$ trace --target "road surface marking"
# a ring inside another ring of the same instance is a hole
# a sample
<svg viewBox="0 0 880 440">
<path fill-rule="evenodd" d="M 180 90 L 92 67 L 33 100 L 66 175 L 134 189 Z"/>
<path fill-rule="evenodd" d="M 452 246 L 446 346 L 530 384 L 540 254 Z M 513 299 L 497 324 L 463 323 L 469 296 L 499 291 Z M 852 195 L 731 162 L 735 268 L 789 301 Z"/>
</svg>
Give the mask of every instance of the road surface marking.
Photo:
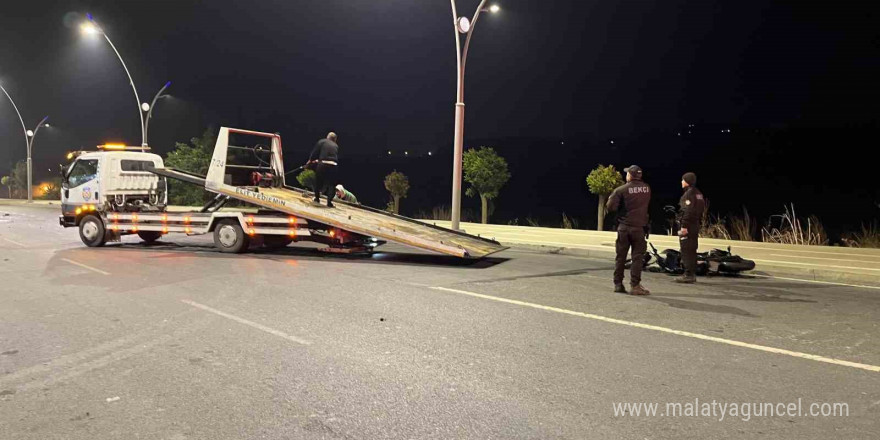
<svg viewBox="0 0 880 440">
<path fill-rule="evenodd" d="M 111 275 L 111 274 L 105 271 L 89 266 L 85 264 L 81 263 L 65 258 L 61 258 L 61 260 L 69 263 L 86 269 L 98 273 L 105 275 Z"/>
<path fill-rule="evenodd" d="M 817 260 L 836 261 L 856 262 L 863 263 L 867 262 L 863 259 L 861 260 L 851 259 L 847 259 L 824 257 L 814 257 L 795 255 L 770 254 L 769 256 L 774 257 L 783 257 L 805 259 Z M 876 263 L 875 261 L 870 263 Z"/>
<path fill-rule="evenodd" d="M 14 241 L 5 237 L 0 237 L 1 238 L 6 241 L 18 246 L 22 247 L 26 247 L 25 245 L 16 241 Z"/>
<path fill-rule="evenodd" d="M 502 238 L 495 238 L 498 240 L 512 244 L 525 244 L 550 247 L 555 247 L 550 245 L 558 245 L 565 248 L 570 249 L 593 248 L 606 250 L 613 253 L 615 250 L 613 246 L 609 244 L 608 246 L 600 245 L 577 244 L 573 244 L 569 242 L 538 241 L 518 240 L 520 239 L 509 240 L 505 240 Z"/>
<path fill-rule="evenodd" d="M 831 265 L 815 263 L 807 263 L 791 262 L 772 260 L 757 259 L 753 259 L 753 261 L 758 262 L 772 263 L 788 265 L 807 266 L 814 266 L 818 268 L 827 268 L 850 269 L 860 270 L 875 271 L 880 271 L 880 268 L 871 268 L 857 267 L 845 266 Z"/>
<path fill-rule="evenodd" d="M 839 286 L 861 288 L 880 290 L 880 286 L 859 285 L 835 282 L 815 280 L 811 280 L 795 278 L 781 277 L 765 275 L 751 274 L 747 274 L 747 276 L 754 277 L 758 277 L 772 279 L 778 279 L 783 280 L 805 282 L 807 283 L 824 284 Z"/>
<path fill-rule="evenodd" d="M 856 257 L 880 259 L 880 254 L 821 251 L 752 246 L 743 244 L 724 242 L 719 243 L 711 241 L 713 239 L 700 239 L 703 245 L 710 248 L 714 245 L 721 246 L 725 246 L 730 245 L 738 249 L 750 249 L 763 251 L 805 253 L 814 254 L 823 254 L 837 256 L 852 256 Z M 496 235 L 496 239 L 504 241 L 505 235 L 520 235 L 537 237 L 546 236 L 550 234 L 564 235 L 571 236 L 570 238 L 586 237 L 593 238 L 603 238 L 607 240 L 614 240 L 614 237 L 607 234 L 589 234 L 583 233 L 588 231 L 579 231 L 568 232 L 548 230 L 536 233 L 532 232 L 508 231 L 487 229 L 485 230 L 474 228 L 472 233 L 479 233 L 484 236 Z M 652 237 L 658 237 L 651 240 L 656 244 L 673 245 L 678 246 L 679 241 L 676 237 L 672 236 L 656 234 Z M 571 246 L 585 246 L 574 243 L 567 242 Z M 510 237 L 514 240 L 522 240 L 514 237 Z M 829 257 L 828 260 L 834 260 L 834 257 Z M 546 243 L 560 243 L 551 241 Z"/>
<path fill-rule="evenodd" d="M 184 303 L 232 320 L 243 324 L 297 343 L 310 346 L 311 342 L 289 335 L 285 333 L 257 323 L 220 311 L 199 303 L 189 300 L 180 300 Z"/>
<path fill-rule="evenodd" d="M 431 289 L 461 294 L 484 299 L 554 312 L 606 322 L 693 338 L 707 341 L 720 343 L 772 353 L 779 354 L 837 365 L 861 369 L 873 372 L 880 372 L 880 366 L 859 363 L 804 353 L 721 338 L 695 333 L 646 324 L 634 322 L 592 314 L 580 312 L 532 303 L 455 289 L 440 287 L 431 287 Z"/>
<path fill-rule="evenodd" d="M 122 346 L 134 343 L 138 338 L 142 338 L 145 334 L 135 334 L 133 335 L 128 335 L 118 339 L 74 353 L 61 356 L 45 363 L 39 364 L 1 376 L 0 377 L 0 386 L 4 386 L 27 378 L 52 372 L 56 370 L 69 370 L 84 362 L 91 357 L 101 355 L 105 353 L 113 351 Z"/>
</svg>

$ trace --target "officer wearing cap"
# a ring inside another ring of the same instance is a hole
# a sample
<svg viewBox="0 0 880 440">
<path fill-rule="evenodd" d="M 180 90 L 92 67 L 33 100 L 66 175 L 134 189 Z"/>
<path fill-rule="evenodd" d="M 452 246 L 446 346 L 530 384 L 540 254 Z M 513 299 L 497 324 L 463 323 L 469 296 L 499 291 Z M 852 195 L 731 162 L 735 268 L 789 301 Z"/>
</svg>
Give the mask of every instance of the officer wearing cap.
<svg viewBox="0 0 880 440">
<path fill-rule="evenodd" d="M 613 279 L 615 293 L 628 293 L 623 285 L 625 265 L 630 248 L 632 249 L 631 283 L 632 288 L 631 295 L 647 295 L 651 293 L 641 285 L 641 276 L 647 244 L 647 237 L 649 229 L 649 220 L 648 211 L 651 195 L 651 188 L 642 181 L 643 170 L 635 164 L 625 169 L 627 183 L 615 189 L 609 197 L 606 206 L 608 212 L 617 212 L 618 232 L 616 244 L 616 252 L 615 269 Z"/>
<path fill-rule="evenodd" d="M 698 247 L 698 239 L 700 231 L 702 218 L 705 208 L 704 196 L 696 186 L 697 177 L 693 172 L 683 174 L 681 184 L 684 191 L 679 203 L 678 221 L 680 226 L 678 234 L 680 242 L 681 256 L 685 274 L 675 280 L 681 283 L 696 283 L 696 255 Z"/>
</svg>

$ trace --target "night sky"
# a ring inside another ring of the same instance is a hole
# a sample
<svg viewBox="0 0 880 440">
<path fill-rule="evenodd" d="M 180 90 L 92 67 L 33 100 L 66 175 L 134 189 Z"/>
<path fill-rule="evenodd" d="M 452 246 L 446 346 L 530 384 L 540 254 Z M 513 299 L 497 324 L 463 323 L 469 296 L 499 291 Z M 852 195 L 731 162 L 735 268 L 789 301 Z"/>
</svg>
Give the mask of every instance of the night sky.
<svg viewBox="0 0 880 440">
<path fill-rule="evenodd" d="M 876 9 L 868 0 L 846 7 L 837 2 L 669 0 L 621 1 L 499 0 L 503 12 L 481 17 L 472 44 L 466 83 L 467 143 L 493 143 L 512 163 L 553 161 L 562 156 L 553 149 L 584 149 L 570 154 L 585 159 L 577 183 L 601 160 L 619 160 L 618 166 L 636 162 L 650 172 L 649 148 L 669 148 L 675 175 L 721 159 L 692 153 L 693 143 L 677 147 L 670 139 L 693 124 L 707 130 L 791 130 L 786 139 L 807 139 L 799 144 L 769 145 L 782 177 L 791 188 L 822 188 L 827 177 L 795 170 L 819 162 L 853 170 L 832 175 L 837 183 L 859 173 L 862 198 L 880 198 L 875 180 L 855 170 L 877 149 L 880 56 Z M 340 146 L 349 156 L 374 155 L 387 150 L 448 155 L 452 145 L 455 62 L 450 6 L 445 0 L 267 0 L 39 1 L 4 2 L 0 17 L 0 81 L 17 102 L 29 128 L 47 113 L 54 127 L 40 132 L 34 148 L 38 177 L 48 176 L 47 166 L 60 162 L 64 151 L 114 140 L 136 145 L 141 135 L 133 96 L 121 66 L 103 39 L 82 37 L 78 26 L 86 12 L 91 12 L 117 46 L 132 73 L 142 101 L 148 101 L 168 79 L 172 98 L 158 103 L 151 125 L 150 143 L 159 154 L 200 133 L 208 126 L 229 125 L 282 133 L 287 157 L 305 156 L 315 140 L 331 129 L 340 133 Z M 0 172 L 4 173 L 26 154 L 19 121 L 4 96 L 0 101 Z M 853 215 L 865 220 L 880 216 L 868 199 Z M 459 12 L 470 15 L 478 2 L 458 0 Z M 821 130 L 823 145 L 808 142 L 816 137 L 797 130 Z M 739 161 L 744 169 L 730 171 L 738 176 L 754 168 L 754 163 Z M 438 161 L 435 167 L 449 175 L 452 163 Z M 780 205 L 792 200 L 777 196 L 763 201 Z M 526 139 L 538 139 L 550 148 L 530 146 Z M 583 186 L 567 198 L 587 197 Z M 535 179 L 545 186 L 549 177 L 538 175 Z"/>
</svg>

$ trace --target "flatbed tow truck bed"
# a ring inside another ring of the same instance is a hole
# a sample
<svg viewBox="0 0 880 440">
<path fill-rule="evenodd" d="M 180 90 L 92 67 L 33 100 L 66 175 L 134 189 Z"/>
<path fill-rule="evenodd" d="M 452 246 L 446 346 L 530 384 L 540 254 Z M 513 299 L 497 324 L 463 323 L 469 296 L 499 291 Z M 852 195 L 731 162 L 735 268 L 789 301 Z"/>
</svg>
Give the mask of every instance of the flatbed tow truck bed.
<svg viewBox="0 0 880 440">
<path fill-rule="evenodd" d="M 224 127 L 220 130 L 208 175 L 204 177 L 170 168 L 154 168 L 149 171 L 158 175 L 202 186 L 208 191 L 258 206 L 365 236 L 386 240 L 461 258 L 478 259 L 506 249 L 496 241 L 440 227 L 372 208 L 340 201 L 334 203 L 335 207 L 316 206 L 305 191 L 284 185 L 282 177 L 280 186 L 273 187 L 251 186 L 235 186 L 224 183 L 227 165 L 229 132 L 270 138 L 272 142 L 272 159 L 271 164 L 276 176 L 284 176 L 281 148 L 280 135 L 248 131 Z"/>
</svg>

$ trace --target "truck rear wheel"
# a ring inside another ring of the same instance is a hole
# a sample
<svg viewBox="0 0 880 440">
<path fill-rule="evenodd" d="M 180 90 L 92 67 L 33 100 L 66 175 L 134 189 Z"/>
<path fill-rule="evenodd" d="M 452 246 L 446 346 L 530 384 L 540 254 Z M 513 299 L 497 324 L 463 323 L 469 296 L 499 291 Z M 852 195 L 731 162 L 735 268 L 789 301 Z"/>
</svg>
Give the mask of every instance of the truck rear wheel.
<svg viewBox="0 0 880 440">
<path fill-rule="evenodd" d="M 93 215 L 88 215 L 80 220 L 79 231 L 80 237 L 83 243 L 89 247 L 99 247 L 104 245 L 107 239 L 105 227 L 103 221 L 99 218 Z"/>
<path fill-rule="evenodd" d="M 140 231 L 136 234 L 146 243 L 152 243 L 159 239 L 163 235 L 157 231 Z"/>
<path fill-rule="evenodd" d="M 241 253 L 248 249 L 250 238 L 245 233 L 236 219 L 224 219 L 218 223 L 214 231 L 214 241 L 215 245 L 221 252 L 230 253 Z"/>
</svg>

